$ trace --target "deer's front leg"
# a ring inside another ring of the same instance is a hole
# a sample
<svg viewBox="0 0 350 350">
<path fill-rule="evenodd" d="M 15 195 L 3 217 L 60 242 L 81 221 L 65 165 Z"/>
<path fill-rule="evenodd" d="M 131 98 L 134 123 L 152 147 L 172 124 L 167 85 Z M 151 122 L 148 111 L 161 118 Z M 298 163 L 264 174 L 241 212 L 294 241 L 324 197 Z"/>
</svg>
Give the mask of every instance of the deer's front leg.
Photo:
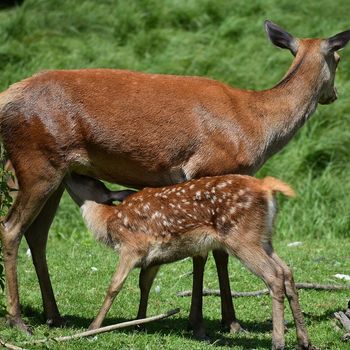
<svg viewBox="0 0 350 350">
<path fill-rule="evenodd" d="M 228 254 L 221 250 L 214 250 L 213 253 L 216 265 L 219 282 L 221 297 L 222 325 L 226 328 L 232 333 L 239 332 L 243 330 L 241 326 L 236 318 L 232 298 L 230 286 L 229 282 L 228 269 Z"/>
<path fill-rule="evenodd" d="M 160 266 L 151 266 L 153 267 L 143 268 L 141 269 L 139 277 L 140 299 L 139 309 L 138 310 L 137 319 L 139 319 L 146 318 L 148 301 L 150 289 L 152 285 Z"/>
<path fill-rule="evenodd" d="M 209 338 L 206 335 L 203 320 L 203 281 L 204 269 L 207 258 L 207 256 L 197 256 L 193 258 L 193 273 L 192 296 L 190 309 L 189 320 L 189 328 L 193 330 L 194 337 L 200 340 L 205 340 Z"/>
</svg>

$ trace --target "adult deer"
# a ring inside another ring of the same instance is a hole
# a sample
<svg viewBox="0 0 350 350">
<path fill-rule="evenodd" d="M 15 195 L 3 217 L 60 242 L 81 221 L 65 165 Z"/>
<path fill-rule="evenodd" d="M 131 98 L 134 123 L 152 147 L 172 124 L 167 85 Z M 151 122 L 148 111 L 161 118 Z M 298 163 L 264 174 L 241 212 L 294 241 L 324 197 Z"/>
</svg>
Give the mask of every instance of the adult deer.
<svg viewBox="0 0 350 350">
<path fill-rule="evenodd" d="M 231 173 L 254 174 L 266 160 L 284 146 L 315 110 L 317 103 L 332 103 L 336 98 L 334 79 L 339 57 L 336 51 L 344 47 L 350 39 L 350 30 L 326 39 L 298 39 L 267 20 L 265 27 L 270 40 L 279 47 L 290 49 L 295 58 L 290 68 L 280 83 L 268 90 L 256 91 L 235 89 L 219 82 L 203 78 L 139 73 L 121 70 L 99 69 L 48 71 L 33 76 L 13 85 L 0 95 L 0 134 L 16 173 L 19 185 L 18 195 L 2 226 L 2 236 L 8 305 L 8 315 L 10 324 L 29 330 L 21 318 L 16 267 L 18 248 L 23 233 L 30 247 L 41 290 L 45 314 L 50 323 L 59 325 L 61 321 L 49 277 L 45 254 L 48 231 L 64 188 L 63 179 L 67 173 L 72 172 L 138 188 L 171 184 L 202 176 Z M 227 268 L 228 255 L 217 249 L 214 253 L 222 296 L 222 321 L 233 330 L 238 329 L 230 293 Z M 205 336 L 202 318 L 202 294 L 203 272 L 206 259 L 197 256 L 194 260 L 193 295 L 189 320 L 197 337 Z"/>
</svg>

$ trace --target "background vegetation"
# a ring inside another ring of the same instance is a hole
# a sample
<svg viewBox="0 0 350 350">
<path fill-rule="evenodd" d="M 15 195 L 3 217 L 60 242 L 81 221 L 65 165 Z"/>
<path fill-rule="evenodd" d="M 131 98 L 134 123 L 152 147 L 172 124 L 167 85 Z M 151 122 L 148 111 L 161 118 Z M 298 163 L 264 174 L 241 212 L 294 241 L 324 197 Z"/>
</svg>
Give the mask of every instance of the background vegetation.
<svg viewBox="0 0 350 350">
<path fill-rule="evenodd" d="M 117 1 L 25 0 L 21 6 L 0 9 L 0 91 L 19 80 L 44 69 L 66 69 L 88 67 L 110 67 L 173 74 L 207 76 L 241 88 L 256 89 L 269 88 L 281 78 L 293 59 L 288 51 L 278 50 L 268 42 L 263 30 L 263 21 L 269 18 L 299 37 L 327 37 L 349 28 L 350 1 L 344 0 L 315 0 L 305 1 L 273 0 L 259 1 L 159 0 Z M 341 52 L 342 58 L 336 80 L 340 98 L 331 106 L 319 106 L 315 114 L 286 148 L 268 162 L 258 175 L 274 175 L 290 183 L 299 193 L 297 200 L 282 201 L 275 239 L 277 250 L 294 269 L 297 280 L 328 283 L 335 281 L 334 273 L 350 273 L 350 174 L 350 47 Z M 40 292 L 25 243 L 21 247 L 19 262 L 22 303 L 26 321 L 34 326 L 36 337 L 58 334 L 68 334 L 86 327 L 98 310 L 117 259 L 114 253 L 92 241 L 80 218 L 78 211 L 68 197 L 64 197 L 49 237 L 48 256 L 53 282 L 61 312 L 68 318 L 68 328 L 61 330 L 50 330 L 42 324 Z M 219 299 L 212 297 L 205 299 L 205 314 L 213 344 L 202 344 L 191 339 L 185 327 L 190 300 L 174 298 L 175 291 L 191 288 L 191 263 L 187 260 L 163 268 L 154 285 L 160 286 L 160 293 L 151 290 L 150 315 L 178 306 L 182 308 L 181 314 L 171 320 L 149 325 L 147 333 L 136 333 L 131 330 L 101 336 L 64 345 L 50 344 L 50 349 L 172 348 L 190 349 L 233 346 L 237 349 L 270 349 L 270 302 L 268 297 L 236 300 L 238 316 L 250 333 L 237 336 L 219 332 Z M 313 341 L 323 349 L 344 349 L 346 345 L 340 341 L 331 321 L 333 312 L 344 307 L 350 293 L 301 292 L 301 299 Z M 138 300 L 137 272 L 134 272 L 116 302 L 105 324 L 135 317 Z M 263 285 L 233 260 L 230 265 L 233 288 L 240 290 L 255 289 Z M 9 340 L 18 341 L 26 338 L 17 331 L 6 328 L 4 322 L 0 324 L 0 335 Z M 215 270 L 210 259 L 205 277 L 205 286 L 214 288 L 218 285 Z M 290 350 L 295 346 L 294 330 L 286 335 Z M 302 246 L 291 248 L 286 243 L 297 240 L 303 242 Z M 0 303 L 4 306 L 4 296 L 0 294 Z"/>
</svg>

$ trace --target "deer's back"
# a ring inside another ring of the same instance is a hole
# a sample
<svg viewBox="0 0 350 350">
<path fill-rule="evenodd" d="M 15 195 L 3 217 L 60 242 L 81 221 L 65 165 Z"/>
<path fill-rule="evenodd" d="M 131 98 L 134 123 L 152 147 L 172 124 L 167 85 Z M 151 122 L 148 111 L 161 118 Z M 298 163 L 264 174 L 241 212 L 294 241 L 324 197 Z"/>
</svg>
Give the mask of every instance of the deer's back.
<svg viewBox="0 0 350 350">
<path fill-rule="evenodd" d="M 248 92 L 233 90 L 224 84 L 213 80 L 197 77 L 188 77 L 139 73 L 121 70 L 100 69 L 70 71 L 50 71 L 38 74 L 12 86 L 0 96 L 1 114 L 1 134 L 11 153 L 14 138 L 26 139 L 26 145 L 21 147 L 28 150 L 28 144 L 35 144 L 44 151 L 59 155 L 70 169 L 111 181 L 134 185 L 159 185 L 177 182 L 196 176 L 221 174 L 234 171 L 243 152 L 240 137 L 246 126 L 244 118 L 244 105 Z"/>
</svg>

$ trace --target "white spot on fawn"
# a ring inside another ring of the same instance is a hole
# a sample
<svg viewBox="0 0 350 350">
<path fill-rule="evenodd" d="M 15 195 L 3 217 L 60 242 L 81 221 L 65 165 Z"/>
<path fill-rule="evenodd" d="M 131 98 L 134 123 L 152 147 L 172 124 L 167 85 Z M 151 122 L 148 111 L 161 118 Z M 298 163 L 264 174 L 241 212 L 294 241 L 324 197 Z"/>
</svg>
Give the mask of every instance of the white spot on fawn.
<svg viewBox="0 0 350 350">
<path fill-rule="evenodd" d="M 161 217 L 161 213 L 157 211 L 153 213 L 151 217 L 152 219 Z"/>
<path fill-rule="evenodd" d="M 124 227 L 125 226 L 127 226 L 129 221 L 127 216 L 125 216 L 123 220 Z"/>
<path fill-rule="evenodd" d="M 241 189 L 238 191 L 238 195 L 241 196 L 246 193 L 246 190 L 245 189 Z"/>
<path fill-rule="evenodd" d="M 230 215 L 231 214 L 234 214 L 236 212 L 236 208 L 235 207 L 231 207 L 229 210 Z"/>
<path fill-rule="evenodd" d="M 227 185 L 227 183 L 225 182 L 221 183 L 220 182 L 217 186 L 217 188 L 221 189 L 226 187 Z"/>
</svg>

